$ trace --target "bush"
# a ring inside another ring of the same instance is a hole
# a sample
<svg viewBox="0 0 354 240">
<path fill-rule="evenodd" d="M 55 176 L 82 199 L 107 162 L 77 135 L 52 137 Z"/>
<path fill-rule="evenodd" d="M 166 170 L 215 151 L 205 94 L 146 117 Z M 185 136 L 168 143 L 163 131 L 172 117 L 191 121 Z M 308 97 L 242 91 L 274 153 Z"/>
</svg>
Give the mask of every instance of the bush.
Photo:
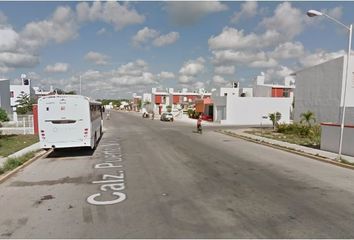
<svg viewBox="0 0 354 240">
<path fill-rule="evenodd" d="M 277 131 L 277 132 L 285 134 L 291 134 L 296 135 L 302 137 L 308 137 L 313 138 L 315 139 L 320 138 L 320 125 L 315 125 L 311 126 L 295 123 L 293 124 L 279 124 Z"/>
<path fill-rule="evenodd" d="M 0 109 L 0 122 L 9 121 L 9 119 L 5 110 L 1 108 Z"/>
</svg>

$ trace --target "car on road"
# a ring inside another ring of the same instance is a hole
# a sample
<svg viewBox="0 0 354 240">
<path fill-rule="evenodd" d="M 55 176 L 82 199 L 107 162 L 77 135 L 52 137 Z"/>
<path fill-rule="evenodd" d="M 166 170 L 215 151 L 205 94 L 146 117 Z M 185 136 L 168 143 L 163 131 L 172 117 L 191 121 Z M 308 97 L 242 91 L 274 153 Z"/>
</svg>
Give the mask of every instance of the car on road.
<svg viewBox="0 0 354 240">
<path fill-rule="evenodd" d="M 164 113 L 162 113 L 160 119 L 162 121 L 170 121 L 172 122 L 174 120 L 173 115 L 172 113 L 166 112 Z"/>
</svg>

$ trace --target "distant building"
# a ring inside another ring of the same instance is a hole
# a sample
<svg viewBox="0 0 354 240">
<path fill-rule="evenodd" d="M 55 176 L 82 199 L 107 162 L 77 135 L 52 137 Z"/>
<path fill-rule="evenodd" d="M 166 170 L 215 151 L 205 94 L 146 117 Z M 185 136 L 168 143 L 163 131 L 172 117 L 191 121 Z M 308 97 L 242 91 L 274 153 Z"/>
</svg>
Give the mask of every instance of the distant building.
<svg viewBox="0 0 354 240">
<path fill-rule="evenodd" d="M 135 94 L 133 94 L 132 110 L 135 111 L 140 111 L 141 106 L 142 102 L 142 96 L 138 96 Z"/>
<path fill-rule="evenodd" d="M 265 78 L 264 74 L 261 75 L 256 77 L 254 81 L 253 92 L 253 96 L 256 97 L 288 97 L 293 98 L 294 94 L 295 85 L 293 79 L 293 77 L 289 76 L 285 78 L 284 83 L 284 85 L 274 84 L 266 84 L 265 82 Z"/>
<path fill-rule="evenodd" d="M 0 79 L 0 107 L 6 111 L 9 115 L 12 111 L 11 112 L 10 96 L 10 81 L 7 79 Z"/>
<path fill-rule="evenodd" d="M 166 89 L 166 91 L 162 90 L 158 90 L 154 87 L 152 90 L 152 102 L 154 105 L 155 112 L 157 109 L 159 113 L 167 111 L 167 106 L 171 106 L 172 111 L 176 111 L 185 110 L 191 105 L 195 105 L 195 101 L 198 99 L 203 99 L 211 96 L 211 93 L 206 92 L 203 88 L 195 91 L 188 91 L 188 89 L 184 88 L 180 91 L 176 91 L 172 88 Z"/>
<path fill-rule="evenodd" d="M 16 107 L 18 98 L 21 94 L 25 94 L 31 97 L 31 98 L 35 96 L 35 92 L 31 85 L 31 80 L 24 77 L 22 78 L 21 79 L 21 85 L 10 85 L 10 103 L 12 108 Z"/>
</svg>

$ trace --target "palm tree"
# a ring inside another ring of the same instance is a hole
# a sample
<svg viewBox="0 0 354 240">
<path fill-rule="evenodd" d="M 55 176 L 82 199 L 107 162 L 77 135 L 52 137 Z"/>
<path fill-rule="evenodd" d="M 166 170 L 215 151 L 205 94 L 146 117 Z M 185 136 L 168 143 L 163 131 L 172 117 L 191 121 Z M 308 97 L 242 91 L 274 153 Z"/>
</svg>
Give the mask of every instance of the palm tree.
<svg viewBox="0 0 354 240">
<path fill-rule="evenodd" d="M 275 131 L 277 124 L 278 126 L 278 122 L 281 118 L 281 113 L 279 112 L 275 112 L 277 113 L 271 113 L 270 112 L 269 117 L 273 124 L 273 128 Z"/>
<path fill-rule="evenodd" d="M 301 119 L 300 123 L 306 122 L 306 123 L 310 128 L 311 126 L 311 122 L 312 120 L 315 124 L 316 120 L 314 113 L 310 111 L 306 111 L 308 112 L 303 113 L 300 115 Z"/>
</svg>

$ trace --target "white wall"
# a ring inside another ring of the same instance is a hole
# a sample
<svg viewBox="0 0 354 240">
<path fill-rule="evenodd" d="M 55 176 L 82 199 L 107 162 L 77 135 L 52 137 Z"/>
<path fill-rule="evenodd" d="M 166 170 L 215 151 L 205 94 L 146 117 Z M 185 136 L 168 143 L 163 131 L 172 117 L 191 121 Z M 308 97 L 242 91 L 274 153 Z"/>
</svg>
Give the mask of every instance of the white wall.
<svg viewBox="0 0 354 240">
<path fill-rule="evenodd" d="M 215 94 L 212 95 L 213 107 L 213 121 L 217 122 L 221 122 L 221 120 L 225 120 L 226 118 L 226 97 L 220 96 L 218 96 Z"/>
<path fill-rule="evenodd" d="M 254 85 L 253 96 L 256 97 L 272 97 L 272 87 L 270 86 L 258 85 Z"/>
<path fill-rule="evenodd" d="M 340 125 L 334 126 L 329 126 L 321 125 L 321 149 L 323 150 L 330 151 L 338 154 L 339 148 Z M 345 155 L 354 156 L 354 128 L 351 128 L 345 127 L 343 133 L 343 138 L 342 153 Z"/>
<path fill-rule="evenodd" d="M 220 88 L 219 96 L 225 96 L 226 93 L 228 97 L 230 95 L 235 96 L 239 96 L 239 90 L 240 92 L 239 88 Z"/>
<path fill-rule="evenodd" d="M 10 81 L 6 79 L 0 79 L 0 107 L 5 110 L 8 114 L 12 112 L 11 110 L 10 101 Z"/>
<path fill-rule="evenodd" d="M 292 101 L 292 99 L 288 98 L 269 98 L 265 97 L 249 98 L 243 98 L 230 96 L 226 96 L 226 120 L 221 120 L 222 124 L 249 125 L 260 125 L 260 123 L 265 124 L 272 124 L 271 120 L 263 119 L 262 120 L 262 116 L 267 116 L 271 113 L 280 112 L 282 117 L 279 122 L 282 123 L 290 123 L 290 112 Z"/>
<path fill-rule="evenodd" d="M 342 57 L 302 70 L 296 73 L 296 79 L 294 119 L 296 121 L 300 121 L 300 116 L 302 112 L 310 111 L 314 113 L 317 120 L 317 122 L 332 122 L 339 123 L 341 118 L 340 105 L 344 105 L 341 102 L 342 86 L 344 90 L 345 65 L 346 57 Z M 354 105 L 354 90 L 353 81 L 349 81 L 347 88 L 347 97 L 346 106 L 353 107 Z M 346 124 L 354 124 L 354 111 L 349 110 L 346 119 Z M 350 72 L 353 72 L 354 60 L 352 56 L 351 61 L 351 67 Z"/>
<path fill-rule="evenodd" d="M 240 95 L 243 93 L 245 93 L 246 97 L 253 97 L 253 88 L 240 88 Z"/>
</svg>

